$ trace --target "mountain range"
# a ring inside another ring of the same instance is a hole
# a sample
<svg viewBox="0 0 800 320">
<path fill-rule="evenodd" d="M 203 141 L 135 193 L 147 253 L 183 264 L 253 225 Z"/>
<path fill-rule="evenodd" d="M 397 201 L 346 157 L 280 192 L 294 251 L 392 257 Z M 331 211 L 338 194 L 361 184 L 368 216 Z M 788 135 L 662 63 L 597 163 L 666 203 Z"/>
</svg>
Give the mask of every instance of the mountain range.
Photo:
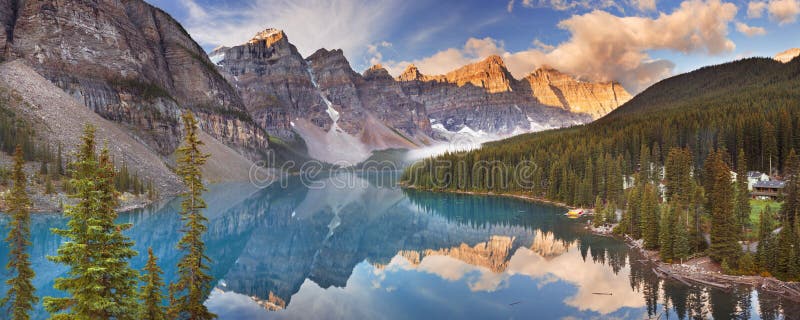
<svg viewBox="0 0 800 320">
<path fill-rule="evenodd" d="M 453 132 L 502 136 L 588 122 L 609 112 L 630 99 L 630 95 L 617 83 L 592 83 L 582 82 L 551 68 L 543 67 L 521 80 L 513 78 L 499 56 L 491 56 L 481 61 L 467 65 L 444 75 L 425 76 L 412 64 L 395 79 L 380 65 L 374 65 L 361 74 L 354 71 L 341 50 L 321 49 L 304 59 L 284 32 L 276 29 L 266 29 L 241 46 L 217 48 L 210 53 L 210 57 L 222 74 L 239 92 L 248 111 L 256 122 L 270 134 L 288 141 L 303 140 L 307 145 L 309 154 L 318 159 L 333 162 L 343 160 L 354 162 L 365 159 L 371 151 L 389 148 L 418 148 L 451 138 Z"/>
<path fill-rule="evenodd" d="M 62 140 L 46 138 L 62 135 L 55 129 L 66 126 L 80 127 L 88 116 L 75 114 L 88 111 L 103 117 L 102 124 L 125 132 L 138 150 L 145 150 L 169 167 L 181 139 L 180 113 L 191 110 L 198 116 L 204 137 L 218 163 L 209 165 L 210 179 L 221 181 L 244 178 L 251 163 L 277 153 L 279 161 L 317 159 L 332 163 L 358 163 L 377 150 L 398 148 L 415 149 L 445 143 L 464 137 L 485 141 L 517 134 L 586 123 L 602 117 L 633 98 L 618 82 L 589 83 L 544 65 L 519 80 L 511 75 L 500 56 L 489 56 L 442 75 L 426 75 L 411 64 L 396 78 L 378 64 L 358 74 L 340 50 L 321 49 L 304 58 L 282 30 L 266 29 L 239 46 L 218 48 L 207 54 L 172 16 L 140 0 L 82 0 L 65 2 L 0 0 L 0 20 L 5 32 L 0 33 L 0 46 L 7 73 L 28 81 L 3 81 L 5 107 L 17 112 L 36 125 L 45 142 L 53 147 Z M 60 117 L 47 117 L 32 111 L 31 107 L 61 112 Z M 131 149 L 116 147 L 121 159 L 132 159 Z M 70 98 L 38 99 L 57 90 Z M 154 178 L 159 172 L 144 172 L 145 166 L 136 166 L 146 178 Z M 81 111 L 59 105 L 77 103 L 86 107 Z M 31 88 L 18 88 L 18 83 L 36 83 Z M 120 140 L 100 135 L 113 145 Z M 162 182 L 160 187 L 171 187 L 174 183 Z M 38 82 L 38 76 L 51 83 Z"/>
<path fill-rule="evenodd" d="M 180 114 L 188 109 L 195 113 L 208 136 L 230 149 L 218 149 L 229 156 L 257 160 L 274 150 L 284 159 L 314 158 L 328 162 L 346 161 L 353 164 L 367 158 L 372 151 L 391 148 L 419 148 L 445 142 L 460 134 L 488 139 L 520 133 L 589 122 L 609 112 L 631 98 L 618 83 L 584 83 L 545 66 L 523 79 L 513 79 L 500 57 L 493 56 L 442 75 L 423 75 L 412 65 L 396 79 L 378 64 L 360 74 L 353 70 L 342 51 L 321 49 L 307 57 L 302 57 L 283 31 L 267 28 L 245 43 L 231 48 L 219 48 L 207 55 L 178 22 L 165 12 L 140 0 L 108 1 L 29 1 L 1 0 L 0 21 L 4 28 L 0 41 L 4 61 L 18 60 L 44 78 L 92 111 L 122 128 L 135 140 L 167 163 L 178 146 L 181 137 Z M 29 114 L 33 122 L 43 122 Z"/>
</svg>

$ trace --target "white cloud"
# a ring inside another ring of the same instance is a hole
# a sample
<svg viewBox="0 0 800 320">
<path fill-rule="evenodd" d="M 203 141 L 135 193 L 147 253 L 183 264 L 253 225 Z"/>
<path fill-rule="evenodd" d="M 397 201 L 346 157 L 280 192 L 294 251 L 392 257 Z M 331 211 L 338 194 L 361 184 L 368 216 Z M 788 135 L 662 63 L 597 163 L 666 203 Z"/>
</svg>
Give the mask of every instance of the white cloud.
<svg viewBox="0 0 800 320">
<path fill-rule="evenodd" d="M 392 43 L 386 41 L 382 41 L 377 43 L 367 45 L 367 52 L 369 56 L 370 54 L 369 61 L 370 65 L 375 65 L 381 63 L 382 59 L 383 59 L 383 55 L 380 51 L 381 48 L 392 48 Z"/>
<path fill-rule="evenodd" d="M 749 37 L 766 34 L 766 30 L 762 27 L 758 27 L 750 26 L 746 24 L 741 22 L 737 22 L 736 25 L 736 29 L 741 33 Z"/>
<path fill-rule="evenodd" d="M 800 1 L 796 0 L 771 0 L 769 1 L 752 1 L 748 3 L 748 9 L 747 14 L 748 18 L 762 18 L 764 11 L 768 12 L 770 19 L 777 22 L 781 25 L 795 22 L 798 14 L 800 14 Z"/>
<path fill-rule="evenodd" d="M 186 9 L 189 15 L 184 26 L 200 44 L 214 46 L 220 45 L 233 46 L 246 42 L 257 32 L 269 27 L 283 29 L 290 40 L 305 57 L 320 48 L 341 48 L 352 62 L 367 54 L 367 44 L 376 42 L 401 14 L 403 1 L 397 0 L 363 0 L 343 1 L 321 0 L 247 0 L 233 7 L 202 7 L 193 0 L 179 0 Z"/>
<path fill-rule="evenodd" d="M 764 10 L 766 9 L 767 3 L 762 1 L 752 1 L 748 3 L 748 7 L 747 14 L 748 18 L 761 18 L 763 15 Z"/>
<path fill-rule="evenodd" d="M 643 12 L 648 11 L 655 11 L 656 9 L 656 0 L 630 0 L 632 6 Z"/>
<path fill-rule="evenodd" d="M 620 17 L 598 10 L 582 15 L 575 15 L 560 22 L 558 26 L 572 34 L 568 40 L 550 49 L 540 43 L 527 50 L 512 52 L 505 50 L 502 42 L 491 38 L 469 39 L 463 48 L 452 48 L 441 51 L 431 56 L 417 60 L 385 63 L 393 74 L 399 74 L 408 63 L 415 63 L 422 73 L 441 74 L 467 63 L 480 59 L 489 54 L 498 54 L 502 56 L 509 70 L 515 77 L 520 78 L 542 65 L 547 65 L 588 80 L 597 81 L 619 80 L 629 91 L 639 92 L 651 84 L 670 75 L 674 67 L 671 61 L 652 59 L 647 52 L 653 50 L 667 50 L 690 54 L 697 53 L 715 55 L 733 51 L 736 45 L 728 38 L 728 26 L 736 16 L 737 7 L 730 3 L 724 3 L 719 0 L 690 0 L 684 2 L 670 14 L 660 13 L 657 18 L 637 17 Z"/>
<path fill-rule="evenodd" d="M 800 14 L 800 1 L 796 0 L 772 0 L 768 2 L 767 10 L 772 20 L 776 21 L 781 25 L 795 22 L 798 14 Z"/>
<path fill-rule="evenodd" d="M 463 281 L 473 292 L 492 292 L 508 287 L 513 277 L 526 277 L 536 282 L 539 290 L 548 284 L 560 281 L 574 285 L 576 290 L 562 300 L 565 304 L 583 311 L 590 310 L 606 316 L 623 308 L 642 308 L 645 303 L 641 297 L 641 293 L 631 287 L 629 282 L 630 268 L 624 268 L 619 273 L 611 272 L 611 266 L 589 260 L 583 262 L 576 243 L 567 244 L 568 250 L 546 258 L 524 245 L 513 253 L 505 269 L 500 271 L 493 271 L 484 266 L 469 264 L 451 256 L 434 253 L 423 258 L 418 265 L 414 265 L 400 255 L 395 256 L 381 272 L 388 273 L 410 270 L 432 274 L 449 281 Z M 561 246 L 558 240 L 554 239 L 552 235 L 536 231 L 536 239 L 530 247 L 545 246 Z M 613 292 L 615 299 L 597 299 L 596 292 Z M 575 272 L 576 263 L 580 264 L 580 272 Z"/>
<path fill-rule="evenodd" d="M 533 47 L 546 52 L 547 52 L 551 51 L 555 49 L 555 46 L 550 45 L 543 42 L 538 39 L 533 39 L 535 40 L 531 43 L 535 46 Z"/>
<path fill-rule="evenodd" d="M 506 8 L 509 13 L 511 13 L 513 11 L 514 3 L 516 1 L 512 0 L 509 0 L 508 5 L 507 3 L 507 8 Z"/>
<path fill-rule="evenodd" d="M 577 1 L 567 0 L 522 0 L 522 6 L 530 8 L 539 8 L 543 7 L 561 11 L 579 8 L 586 9 L 605 8 L 614 5 L 613 1 L 593 0 L 581 0 Z"/>
<path fill-rule="evenodd" d="M 392 75 L 398 75 L 404 70 L 406 66 L 413 63 L 418 67 L 421 72 L 432 75 L 446 73 L 464 65 L 471 63 L 488 56 L 493 55 L 502 55 L 506 53 L 503 42 L 488 37 L 483 39 L 469 38 L 462 48 L 451 48 L 440 51 L 429 57 L 412 61 L 387 61 L 382 63 Z"/>
</svg>

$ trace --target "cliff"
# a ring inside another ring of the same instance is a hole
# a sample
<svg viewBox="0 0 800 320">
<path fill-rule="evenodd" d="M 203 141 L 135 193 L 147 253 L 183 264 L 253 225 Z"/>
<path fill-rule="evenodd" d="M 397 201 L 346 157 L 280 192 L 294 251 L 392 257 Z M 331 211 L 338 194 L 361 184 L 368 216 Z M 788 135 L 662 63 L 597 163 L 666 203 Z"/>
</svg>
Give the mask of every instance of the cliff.
<svg viewBox="0 0 800 320">
<path fill-rule="evenodd" d="M 522 79 L 523 85 L 529 86 L 531 94 L 541 103 L 548 106 L 558 107 L 576 113 L 583 113 L 588 114 L 597 119 L 607 114 L 631 99 L 633 97 L 617 82 L 595 83 L 579 81 L 572 77 L 547 66 L 538 69 Z"/>
<path fill-rule="evenodd" d="M 267 135 L 253 123 L 237 93 L 214 68 L 202 49 L 172 17 L 162 11 L 140 0 L 56 1 L 23 1 L 5 0 L 0 3 L 0 18 L 6 30 L 1 42 L 6 60 L 21 58 L 41 74 L 73 97 L 105 118 L 132 128 L 136 136 L 165 156 L 172 153 L 178 145 L 181 135 L 179 116 L 184 110 L 192 110 L 200 116 L 202 128 L 215 138 L 239 148 L 254 150 L 267 148 Z"/>
<path fill-rule="evenodd" d="M 266 29 L 244 44 L 230 48 L 224 47 L 214 50 L 209 56 L 220 72 L 237 88 L 243 99 L 244 104 L 257 123 L 270 134 L 278 136 L 285 140 L 301 138 L 314 158 L 330 162 L 344 160 L 354 164 L 367 158 L 372 150 L 391 148 L 413 148 L 429 143 L 430 125 L 423 105 L 412 100 L 406 96 L 399 85 L 381 68 L 369 69 L 363 76 L 354 71 L 341 51 L 321 49 L 304 59 L 290 42 L 284 32 L 274 29 Z"/>
</svg>

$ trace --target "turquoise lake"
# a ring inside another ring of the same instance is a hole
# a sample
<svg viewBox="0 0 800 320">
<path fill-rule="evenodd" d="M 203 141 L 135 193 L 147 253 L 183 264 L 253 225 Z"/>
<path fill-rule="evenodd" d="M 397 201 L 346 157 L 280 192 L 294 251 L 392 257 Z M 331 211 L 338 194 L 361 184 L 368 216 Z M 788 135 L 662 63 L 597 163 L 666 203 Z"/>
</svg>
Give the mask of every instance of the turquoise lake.
<svg viewBox="0 0 800 320">
<path fill-rule="evenodd" d="M 404 190 L 396 186 L 394 175 L 348 176 L 344 185 L 331 178 L 303 184 L 297 179 L 259 189 L 249 184 L 214 184 L 206 194 L 209 230 L 205 237 L 216 286 L 205 304 L 222 319 L 644 319 L 710 319 L 781 319 L 800 314 L 800 306 L 744 287 L 726 291 L 661 280 L 621 240 L 589 234 L 584 228 L 585 219 L 570 220 L 563 215 L 567 209 L 502 197 L 460 195 Z M 180 224 L 177 212 L 181 202 L 177 199 L 119 215 L 121 221 L 135 224 L 127 233 L 135 242 L 140 254 L 153 247 L 168 282 L 174 278 Z M 67 220 L 56 214 L 33 215 L 31 257 L 37 276 L 34 282 L 39 296 L 63 294 L 51 288 L 54 279 L 65 274 L 66 268 L 48 261 L 45 256 L 55 254 L 61 240 L 50 232 L 50 228 L 64 226 Z M 0 247 L 0 263 L 5 266 L 8 249 L 4 242 Z M 132 266 L 141 270 L 147 254 L 134 258 Z M 0 228 L 5 236 L 8 217 L 0 216 Z M 40 304 L 35 319 L 48 318 Z"/>
</svg>

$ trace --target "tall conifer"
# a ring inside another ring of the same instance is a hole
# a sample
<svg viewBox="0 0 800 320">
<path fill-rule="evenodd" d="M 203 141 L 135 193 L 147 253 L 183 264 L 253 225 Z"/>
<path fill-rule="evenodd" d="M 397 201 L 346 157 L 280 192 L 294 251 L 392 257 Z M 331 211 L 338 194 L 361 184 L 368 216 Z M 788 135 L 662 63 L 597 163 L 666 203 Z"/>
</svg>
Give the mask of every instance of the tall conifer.
<svg viewBox="0 0 800 320">
<path fill-rule="evenodd" d="M 146 273 L 142 276 L 144 284 L 140 291 L 140 297 L 142 304 L 140 308 L 139 320 L 163 320 L 167 318 L 163 304 L 164 297 L 162 293 L 162 289 L 164 285 L 162 277 L 163 273 L 157 263 L 157 258 L 153 253 L 152 248 L 148 248 L 148 259 L 144 269 Z"/>
<path fill-rule="evenodd" d="M 35 273 L 31 266 L 30 256 L 27 250 L 30 245 L 30 210 L 32 203 L 26 192 L 27 179 L 24 170 L 24 160 L 22 148 L 17 146 L 14 155 L 14 165 L 12 171 L 13 186 L 6 199 L 11 220 L 9 224 L 9 233 L 5 239 L 10 249 L 6 267 L 12 277 L 5 282 L 10 287 L 0 304 L 9 307 L 7 315 L 16 320 L 26 320 L 30 318 L 29 314 L 38 300 L 35 294 L 35 288 L 32 283 Z"/>
<path fill-rule="evenodd" d="M 706 161 L 708 169 L 704 178 L 708 179 L 707 183 L 710 187 L 708 191 L 708 207 L 710 208 L 711 224 L 710 236 L 711 240 L 710 253 L 711 258 L 718 262 L 725 262 L 733 269 L 738 261 L 742 250 L 738 242 L 740 231 L 737 227 L 733 210 L 733 186 L 729 167 L 723 160 L 720 152 L 712 152 Z"/>
<path fill-rule="evenodd" d="M 750 204 L 750 196 L 748 188 L 748 181 L 746 159 L 744 151 L 741 148 L 738 153 L 736 166 L 737 171 L 736 190 L 736 203 L 737 223 L 742 229 L 742 234 L 745 234 L 745 230 L 750 227 L 749 222 L 750 213 L 751 209 Z"/>
<path fill-rule="evenodd" d="M 182 178 L 187 191 L 183 195 L 181 218 L 184 224 L 183 229 L 184 234 L 178 244 L 178 249 L 185 254 L 178 263 L 178 281 L 170 286 L 172 300 L 170 313 L 184 319 L 200 320 L 217 318 L 203 304 L 211 288 L 212 277 L 207 273 L 209 269 L 208 263 L 210 259 L 205 255 L 205 245 L 202 238 L 207 229 L 207 219 L 201 211 L 207 206 L 201 195 L 206 190 L 202 180 L 201 168 L 208 158 L 199 148 L 204 144 L 199 140 L 197 122 L 191 113 L 187 112 L 183 116 L 185 135 L 184 143 L 178 150 L 178 164 L 177 173 Z"/>
<path fill-rule="evenodd" d="M 54 233 L 67 239 L 59 248 L 56 256 L 47 257 L 53 261 L 70 267 L 66 277 L 55 279 L 54 288 L 67 292 L 67 297 L 45 297 L 44 302 L 46 310 L 54 314 L 53 319 L 135 319 L 137 310 L 136 293 L 137 272 L 130 268 L 128 260 L 137 254 L 132 248 L 133 242 L 121 233 L 132 226 L 128 224 L 115 224 L 116 216 L 117 194 L 114 188 L 114 170 L 106 148 L 98 159 L 96 154 L 95 133 L 94 127 L 87 125 L 84 131 L 83 142 L 79 149 L 76 162 L 72 164 L 74 178 L 70 183 L 75 189 L 75 193 L 70 196 L 78 200 L 77 205 L 67 207 L 64 214 L 70 218 L 65 229 L 53 229 Z"/>
</svg>

